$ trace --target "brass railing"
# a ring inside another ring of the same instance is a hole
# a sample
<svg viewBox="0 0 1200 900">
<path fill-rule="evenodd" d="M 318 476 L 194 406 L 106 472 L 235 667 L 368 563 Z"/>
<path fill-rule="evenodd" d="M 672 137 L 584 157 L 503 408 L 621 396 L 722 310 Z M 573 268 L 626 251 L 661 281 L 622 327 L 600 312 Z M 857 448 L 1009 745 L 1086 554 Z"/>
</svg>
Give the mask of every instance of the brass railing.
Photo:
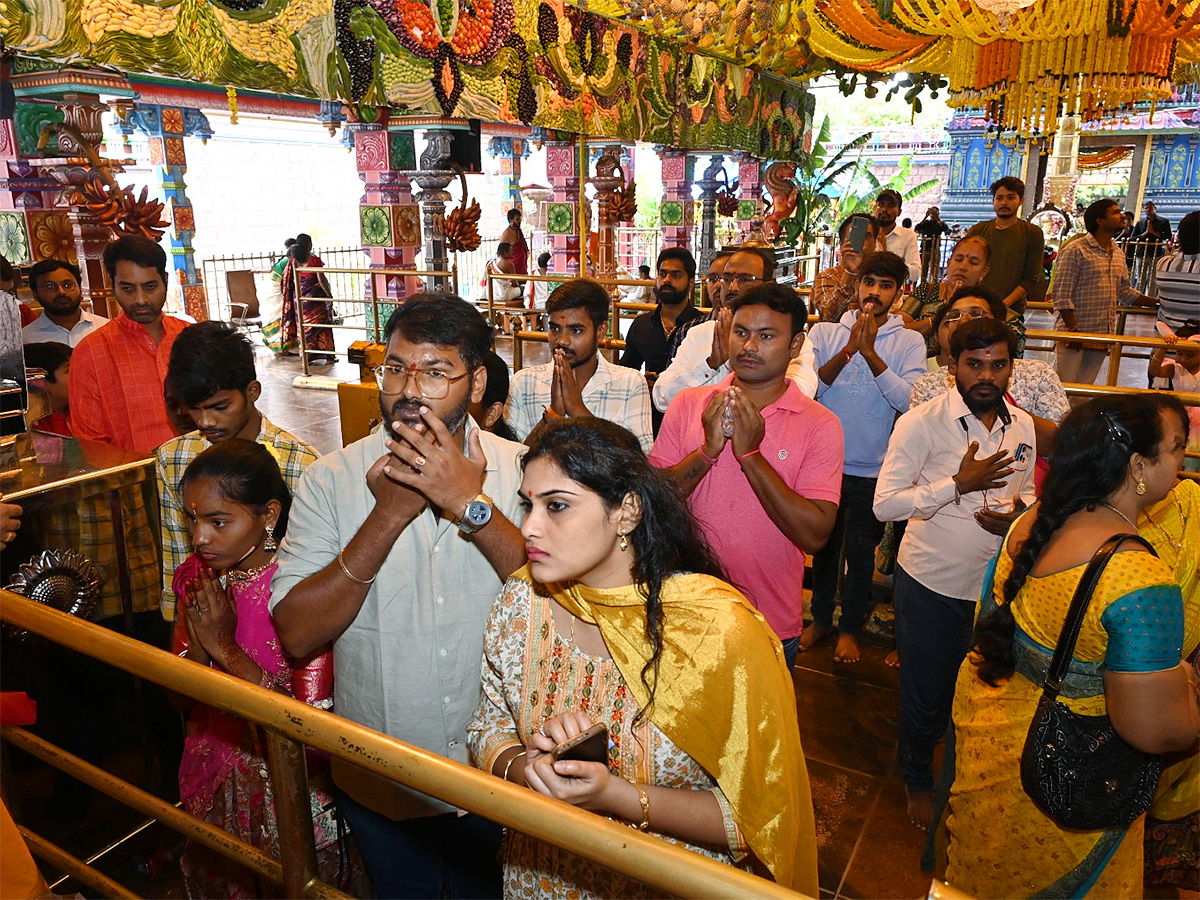
<svg viewBox="0 0 1200 900">
<path fill-rule="evenodd" d="M 317 879 L 303 746 L 311 746 L 374 773 L 483 816 L 679 897 L 797 897 L 802 896 L 774 883 L 646 835 L 618 823 L 397 740 L 336 715 L 62 613 L 5 590 L 0 590 L 0 619 L 265 728 L 268 734 L 270 775 L 274 784 L 281 841 L 279 862 L 218 830 L 18 729 L 4 729 L 2 736 L 172 827 L 283 885 L 286 897 L 320 897 L 343 896 Z M 31 850 L 46 860 L 52 858 L 39 837 L 31 836 Z M 91 885 L 104 893 L 112 886 Z"/>
</svg>

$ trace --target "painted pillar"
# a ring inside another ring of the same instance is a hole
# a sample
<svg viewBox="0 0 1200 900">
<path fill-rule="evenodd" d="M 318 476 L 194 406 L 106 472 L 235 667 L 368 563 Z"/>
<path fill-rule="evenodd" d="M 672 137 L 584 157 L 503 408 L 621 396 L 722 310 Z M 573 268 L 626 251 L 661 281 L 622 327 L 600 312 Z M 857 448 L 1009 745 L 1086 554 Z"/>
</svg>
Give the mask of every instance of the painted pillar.
<svg viewBox="0 0 1200 900">
<path fill-rule="evenodd" d="M 171 295 L 179 299 L 181 308 L 198 321 L 207 320 L 212 315 L 224 318 L 226 310 L 209 310 L 202 279 L 195 265 L 193 245 L 195 226 L 193 207 L 186 194 L 186 158 L 184 138 L 190 136 L 207 140 L 213 133 L 207 118 L 197 109 L 162 106 L 151 104 L 136 104 L 119 123 L 120 130 L 127 135 L 138 129 L 147 136 L 151 163 L 156 169 L 170 225 L 167 232 L 170 242 L 170 267 L 177 277 L 171 287 Z"/>
<path fill-rule="evenodd" d="M 546 142 L 547 163 L 546 169 L 553 196 L 547 207 L 547 228 L 552 256 L 550 271 L 557 273 L 566 273 L 573 277 L 579 276 L 579 237 L 577 227 L 579 188 L 581 174 L 578 167 L 578 148 L 575 140 Z"/>
<path fill-rule="evenodd" d="M 1153 134 L 1130 136 L 1134 149 L 1131 160 L 1131 167 L 1125 209 L 1134 211 L 1140 217 L 1149 169 L 1150 151 L 1154 138 Z"/>
<path fill-rule="evenodd" d="M 690 248 L 691 232 L 694 222 L 694 206 L 691 194 L 691 185 L 695 161 L 686 151 L 667 147 L 658 150 L 662 165 L 663 196 L 660 206 L 661 244 L 660 249 L 677 246 Z"/>
<path fill-rule="evenodd" d="M 364 182 L 364 194 L 360 202 L 360 234 L 362 246 L 372 269 L 416 269 L 421 243 L 421 221 L 419 208 L 412 195 L 410 173 L 417 165 L 412 131 L 389 131 L 377 126 L 356 129 L 353 134 L 356 165 L 360 179 Z M 398 301 L 424 289 L 424 283 L 417 277 L 382 273 L 372 276 L 372 282 L 365 287 L 363 300 L 375 297 Z M 378 304 L 378 324 L 370 307 L 366 310 L 367 332 L 375 340 L 381 340 L 383 327 L 397 304 L 392 302 Z"/>
<path fill-rule="evenodd" d="M 520 137 L 498 136 L 490 139 L 487 146 L 487 153 L 498 160 L 500 173 L 504 180 L 502 191 L 501 212 L 505 217 L 510 209 L 521 209 L 521 172 L 522 160 L 529 155 L 529 140 Z"/>
<path fill-rule="evenodd" d="M 736 217 L 739 236 L 744 239 L 751 229 L 751 221 L 756 216 L 761 216 L 763 211 L 762 188 L 763 162 L 744 153 L 738 161 L 738 196 L 739 200 Z"/>
<path fill-rule="evenodd" d="M 624 185 L 625 181 L 619 158 L 620 146 L 607 146 L 596 162 L 596 176 L 588 178 L 588 182 L 594 186 L 597 209 L 598 236 L 597 245 L 596 274 L 601 277 L 613 277 L 616 273 L 616 257 L 615 222 L 613 217 L 612 204 L 615 189 Z"/>
</svg>

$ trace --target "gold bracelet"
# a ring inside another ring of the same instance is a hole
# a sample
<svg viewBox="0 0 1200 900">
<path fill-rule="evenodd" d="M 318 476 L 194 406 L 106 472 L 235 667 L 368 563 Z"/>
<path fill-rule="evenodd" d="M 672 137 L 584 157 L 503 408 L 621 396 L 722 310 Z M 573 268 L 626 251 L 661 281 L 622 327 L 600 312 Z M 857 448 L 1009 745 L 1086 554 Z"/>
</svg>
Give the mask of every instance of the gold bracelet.
<svg viewBox="0 0 1200 900">
<path fill-rule="evenodd" d="M 355 577 L 348 569 L 343 559 L 343 555 L 344 551 L 338 553 L 337 560 L 338 564 L 342 572 L 348 579 L 357 584 L 365 586 L 370 585 L 375 581 L 375 576 L 365 580 Z"/>
<path fill-rule="evenodd" d="M 527 755 L 527 750 L 523 750 L 516 754 L 509 760 L 504 769 L 502 776 L 502 780 L 508 781 L 508 777 L 509 771 L 513 763 L 519 758 Z"/>
<path fill-rule="evenodd" d="M 630 779 L 629 783 L 633 785 L 638 792 L 642 815 L 642 821 L 634 827 L 643 832 L 649 831 L 649 818 L 650 802 L 647 794 L 642 785 Z M 631 826 L 634 823 L 630 822 Z"/>
</svg>

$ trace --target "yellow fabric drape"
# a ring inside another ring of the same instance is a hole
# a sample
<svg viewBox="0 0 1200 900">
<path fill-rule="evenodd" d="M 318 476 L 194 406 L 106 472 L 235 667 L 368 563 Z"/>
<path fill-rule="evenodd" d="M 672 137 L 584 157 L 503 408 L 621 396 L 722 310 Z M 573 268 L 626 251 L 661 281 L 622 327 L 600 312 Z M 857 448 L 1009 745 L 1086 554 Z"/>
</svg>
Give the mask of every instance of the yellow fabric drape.
<svg viewBox="0 0 1200 900">
<path fill-rule="evenodd" d="M 648 714 L 655 725 L 717 780 L 750 847 L 779 883 L 816 898 L 818 890 L 814 812 L 798 727 L 794 691 L 780 644 L 760 614 L 731 586 L 709 575 L 676 575 L 663 584 L 662 648 L 657 689 Z M 526 566 L 514 576 L 530 582 L 580 619 L 597 625 L 619 671 L 643 709 L 650 699 L 640 673 L 652 654 L 645 633 L 645 599 L 634 585 L 600 590 L 577 584 L 537 585 Z"/>
</svg>

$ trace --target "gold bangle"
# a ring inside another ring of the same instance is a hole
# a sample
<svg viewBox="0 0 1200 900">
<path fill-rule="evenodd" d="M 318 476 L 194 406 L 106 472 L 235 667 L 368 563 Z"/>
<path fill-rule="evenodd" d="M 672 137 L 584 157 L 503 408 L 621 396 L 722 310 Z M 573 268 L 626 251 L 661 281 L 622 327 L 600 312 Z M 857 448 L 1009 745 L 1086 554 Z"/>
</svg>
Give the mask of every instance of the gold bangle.
<svg viewBox="0 0 1200 900">
<path fill-rule="evenodd" d="M 376 575 L 367 580 L 360 579 L 353 575 L 348 569 L 343 559 L 343 555 L 344 551 L 338 553 L 337 560 L 338 564 L 342 572 L 348 579 L 357 584 L 365 586 L 370 585 L 375 581 Z"/>
<path fill-rule="evenodd" d="M 647 794 L 642 785 L 630 779 L 630 783 L 638 791 L 642 814 L 642 821 L 634 827 L 643 832 L 649 831 L 649 818 L 650 802 Z"/>
<path fill-rule="evenodd" d="M 502 780 L 508 781 L 508 777 L 509 771 L 513 763 L 519 758 L 527 755 L 527 750 L 523 750 L 516 754 L 510 758 L 504 769 L 502 776 Z"/>
</svg>

